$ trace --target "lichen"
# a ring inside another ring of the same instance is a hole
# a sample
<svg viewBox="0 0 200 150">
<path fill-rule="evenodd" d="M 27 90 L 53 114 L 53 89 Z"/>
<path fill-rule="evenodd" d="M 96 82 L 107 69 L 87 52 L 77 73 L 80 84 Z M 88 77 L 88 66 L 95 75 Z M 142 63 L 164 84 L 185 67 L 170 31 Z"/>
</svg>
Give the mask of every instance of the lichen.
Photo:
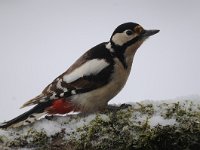
<svg viewBox="0 0 200 150">
<path fill-rule="evenodd" d="M 112 149 L 119 150 L 192 150 L 200 149 L 200 103 L 195 101 L 185 100 L 186 101 L 166 102 L 157 102 L 144 101 L 146 102 L 135 103 L 130 107 L 119 109 L 112 111 L 107 111 L 86 116 L 82 115 L 75 115 L 63 117 L 54 117 L 53 120 L 49 121 L 42 120 L 37 123 L 24 128 L 9 130 L 7 134 L 0 134 L 0 147 L 21 148 L 47 149 L 68 150 L 105 150 L 103 149 L 112 150 Z M 39 130 L 35 128 L 36 124 L 38 126 L 40 122 L 49 124 L 57 122 L 56 126 L 60 127 L 51 135 L 47 134 L 48 130 L 43 129 Z M 157 124 L 155 124 L 155 119 L 161 119 L 157 120 Z M 152 118 L 154 122 L 152 125 Z M 172 122 L 169 120 L 175 120 Z M 74 126 L 74 128 L 70 127 Z"/>
<path fill-rule="evenodd" d="M 42 131 L 40 132 L 37 131 L 30 128 L 30 131 L 29 129 L 25 135 L 23 135 L 19 136 L 13 140 L 7 143 L 7 146 L 10 147 L 25 147 L 29 148 L 34 147 L 45 147 L 47 142 L 48 142 L 49 138 L 47 137 L 46 133 Z"/>
</svg>

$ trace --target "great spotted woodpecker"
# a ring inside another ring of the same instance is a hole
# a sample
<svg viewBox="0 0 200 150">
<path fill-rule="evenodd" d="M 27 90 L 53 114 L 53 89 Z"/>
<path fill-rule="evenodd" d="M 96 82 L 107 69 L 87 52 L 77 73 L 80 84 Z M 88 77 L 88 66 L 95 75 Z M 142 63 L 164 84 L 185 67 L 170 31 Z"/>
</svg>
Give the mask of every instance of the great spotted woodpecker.
<svg viewBox="0 0 200 150">
<path fill-rule="evenodd" d="M 114 31 L 109 41 L 100 44 L 94 47 L 89 50 L 78 59 L 69 69 L 59 76 L 43 90 L 41 94 L 25 103 L 21 108 L 28 106 L 35 105 L 32 109 L 9 121 L 5 122 L 0 125 L 0 128 L 14 127 L 18 127 L 22 125 L 26 125 L 32 123 L 39 118 L 44 115 L 53 114 L 64 114 L 68 113 L 72 111 L 77 111 L 85 113 L 89 113 L 97 111 L 102 109 L 106 107 L 109 100 L 116 96 L 124 86 L 130 73 L 131 68 L 134 56 L 136 51 L 147 38 L 159 32 L 159 30 L 147 30 L 143 29 L 143 27 L 136 23 L 129 22 L 119 25 Z"/>
</svg>

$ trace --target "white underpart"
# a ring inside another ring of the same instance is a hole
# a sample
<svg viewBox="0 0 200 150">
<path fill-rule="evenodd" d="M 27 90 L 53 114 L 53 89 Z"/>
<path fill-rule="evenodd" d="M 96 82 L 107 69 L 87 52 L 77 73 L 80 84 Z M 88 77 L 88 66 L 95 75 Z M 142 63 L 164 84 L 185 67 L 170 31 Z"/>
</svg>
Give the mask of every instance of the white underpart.
<svg viewBox="0 0 200 150">
<path fill-rule="evenodd" d="M 92 59 L 94 60 L 90 60 L 83 64 L 79 67 L 70 73 L 63 76 L 63 81 L 67 82 L 65 83 L 70 83 L 84 76 L 94 75 L 98 74 L 98 73 L 109 65 L 110 64 L 103 59 Z"/>
<path fill-rule="evenodd" d="M 81 111 L 92 112 L 98 110 L 105 107 L 106 106 L 108 101 L 114 97 L 124 86 L 127 80 L 131 68 L 129 66 L 126 71 L 120 61 L 116 58 L 114 59 L 115 63 L 114 68 L 115 71 L 112 76 L 112 80 L 107 84 L 104 86 L 86 93 L 80 94 L 75 95 L 71 97 L 71 99 L 74 103 L 79 105 L 83 110 Z"/>
<path fill-rule="evenodd" d="M 121 33 L 118 33 L 114 34 L 113 38 L 112 36 L 112 41 L 117 45 L 121 46 L 131 40 L 138 35 L 134 34 L 129 36 L 124 32 Z"/>
<path fill-rule="evenodd" d="M 114 52 L 114 50 L 111 46 L 111 45 L 110 41 L 107 45 L 106 43 L 106 48 L 110 50 L 110 52 Z"/>
</svg>

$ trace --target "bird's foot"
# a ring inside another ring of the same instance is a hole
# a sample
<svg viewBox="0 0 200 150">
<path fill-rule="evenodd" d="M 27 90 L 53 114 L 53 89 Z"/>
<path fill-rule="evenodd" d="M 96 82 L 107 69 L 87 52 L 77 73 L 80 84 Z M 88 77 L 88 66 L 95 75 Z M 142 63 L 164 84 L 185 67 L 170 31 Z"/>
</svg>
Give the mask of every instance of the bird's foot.
<svg viewBox="0 0 200 150">
<path fill-rule="evenodd" d="M 46 114 L 45 119 L 50 120 L 52 120 L 54 116 L 52 115 L 47 115 Z"/>
<path fill-rule="evenodd" d="M 124 104 L 126 103 L 119 105 L 121 106 L 112 105 L 108 105 L 105 110 L 105 112 L 116 112 L 123 109 L 128 109 L 126 108 L 133 106 L 129 104 Z"/>
</svg>

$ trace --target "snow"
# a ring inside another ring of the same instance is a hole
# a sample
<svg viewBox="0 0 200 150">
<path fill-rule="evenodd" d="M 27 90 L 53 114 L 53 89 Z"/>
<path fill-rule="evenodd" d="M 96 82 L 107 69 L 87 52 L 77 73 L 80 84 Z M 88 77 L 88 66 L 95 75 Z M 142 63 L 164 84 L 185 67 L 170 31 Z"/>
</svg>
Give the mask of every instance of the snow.
<svg viewBox="0 0 200 150">
<path fill-rule="evenodd" d="M 45 134 L 49 137 L 64 130 L 70 135 L 70 133 L 75 132 L 77 128 L 81 127 L 90 123 L 96 116 L 95 114 L 92 114 L 88 116 L 83 117 L 85 116 L 80 117 L 80 116 L 75 117 L 75 115 L 79 115 L 75 113 L 76 114 L 73 114 L 65 116 L 57 116 L 55 121 L 54 119 L 51 120 L 43 119 L 39 121 L 35 122 L 31 128 L 32 129 L 36 130 L 38 132 L 45 132 Z M 17 130 L 19 129 L 12 129 L 6 130 L 0 129 L 0 136 L 8 137 L 8 138 L 12 140 L 16 138 L 20 135 L 20 136 L 24 136 L 28 134 L 30 130 L 30 126 L 25 126 L 24 128 Z M 30 141 L 32 140 L 30 139 L 26 139 Z"/>
<path fill-rule="evenodd" d="M 33 128 L 37 130 L 38 132 L 43 131 L 48 135 L 46 136 L 51 136 L 56 134 L 57 133 L 61 132 L 61 130 L 65 130 L 69 135 L 72 132 L 76 131 L 76 129 L 83 126 L 88 124 L 94 119 L 96 115 L 94 114 L 88 115 L 90 116 L 82 117 L 77 117 L 77 118 L 74 116 L 79 114 L 71 114 L 73 115 L 62 116 L 58 116 L 60 117 L 56 118 L 56 122 L 55 120 L 51 120 L 43 119 L 42 121 L 38 122 L 36 122 L 33 126 Z"/>
<path fill-rule="evenodd" d="M 179 107 L 185 110 L 198 111 L 200 110 L 200 96 L 198 95 L 190 95 L 192 96 L 187 96 L 175 98 L 174 99 L 162 100 L 145 100 L 138 103 L 132 103 L 133 107 L 136 109 L 140 109 L 142 104 L 143 106 L 152 105 L 154 112 L 152 116 L 151 115 L 143 114 L 140 112 L 134 112 L 133 117 L 133 122 L 139 122 L 143 123 L 147 121 L 151 127 L 155 127 L 157 125 L 167 126 L 168 125 L 175 125 L 179 124 L 177 123 L 175 118 L 173 118 L 167 119 L 161 116 L 164 114 L 166 114 L 167 109 L 174 106 L 175 104 L 179 103 Z"/>
<path fill-rule="evenodd" d="M 167 125 L 173 125 L 177 123 L 175 119 L 164 119 L 163 117 L 159 116 L 154 116 L 149 119 L 149 123 L 151 127 L 154 127 L 158 125 L 166 126 Z"/>
<path fill-rule="evenodd" d="M 176 120 L 175 116 L 173 116 L 174 114 L 169 118 L 167 118 L 163 116 L 170 107 L 173 107 L 178 104 L 179 108 L 186 110 L 196 111 L 200 111 L 200 96 L 194 96 L 190 97 L 183 98 L 185 97 L 183 97 L 170 100 L 157 101 L 147 100 L 132 104 L 134 111 L 132 114 L 132 116 L 131 120 L 133 124 L 141 124 L 147 122 L 150 126 L 152 128 L 158 125 L 166 126 L 169 125 L 179 125 Z M 84 125 L 88 125 L 91 121 L 95 119 L 96 115 L 97 114 L 91 114 L 86 116 L 79 114 L 68 114 L 70 115 L 63 116 L 59 116 L 55 117 L 51 120 L 43 119 L 34 123 L 30 128 L 39 132 L 45 132 L 48 137 L 52 137 L 51 136 L 61 132 L 63 130 L 67 133 L 65 136 L 66 139 L 68 139 L 70 134 L 77 131 L 77 129 L 84 126 Z M 21 129 L 14 129 L 4 130 L 0 129 L 0 136 L 3 136 L 11 140 L 12 140 L 20 136 L 26 135 L 29 133 L 30 127 L 31 126 L 26 126 Z M 110 121 L 109 115 L 103 114 L 99 114 L 99 117 L 106 121 Z M 143 106 L 145 109 L 141 112 Z M 122 129 L 124 130 L 127 128 L 125 127 Z"/>
</svg>

